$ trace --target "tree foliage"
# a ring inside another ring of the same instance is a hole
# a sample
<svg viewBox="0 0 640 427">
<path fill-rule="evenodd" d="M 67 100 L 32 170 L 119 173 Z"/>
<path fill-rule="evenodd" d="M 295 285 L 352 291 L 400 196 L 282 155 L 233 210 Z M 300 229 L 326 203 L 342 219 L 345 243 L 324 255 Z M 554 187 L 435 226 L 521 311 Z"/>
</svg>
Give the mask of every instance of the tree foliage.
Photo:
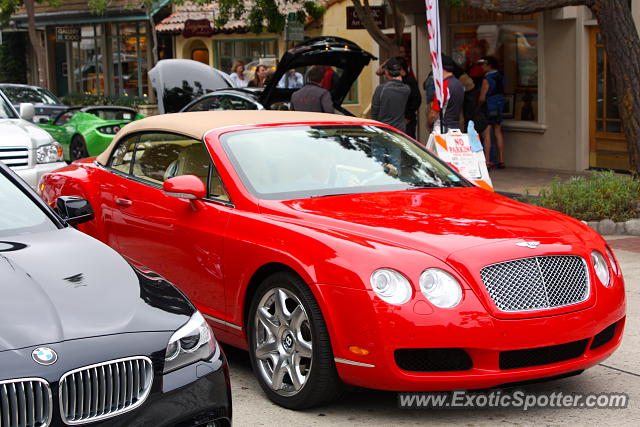
<svg viewBox="0 0 640 427">
<path fill-rule="evenodd" d="M 303 23 L 309 18 L 318 19 L 325 13 L 325 7 L 319 2 L 308 0 L 190 0 L 190 2 L 199 5 L 206 5 L 217 2 L 218 12 L 214 18 L 214 26 L 219 28 L 224 26 L 231 20 L 245 20 L 251 32 L 258 34 L 264 31 L 275 33 L 280 33 L 284 30 L 288 17 L 288 12 L 292 10 L 298 22 Z M 93 14 L 101 14 L 105 12 L 112 0 L 89 0 L 88 5 Z M 129 7 L 139 7 L 143 5 L 149 11 L 158 4 L 158 0 L 129 0 Z M 186 0 L 172 0 L 173 5 L 183 5 Z M 19 1 L 17 0 L 0 0 L 1 1 Z"/>
<path fill-rule="evenodd" d="M 7 83 L 18 83 L 23 84 L 27 82 L 26 73 L 26 65 L 25 54 L 19 54 L 25 51 L 27 42 L 24 33 L 12 32 L 3 34 L 3 42 L 0 46 L 0 81 Z"/>
</svg>

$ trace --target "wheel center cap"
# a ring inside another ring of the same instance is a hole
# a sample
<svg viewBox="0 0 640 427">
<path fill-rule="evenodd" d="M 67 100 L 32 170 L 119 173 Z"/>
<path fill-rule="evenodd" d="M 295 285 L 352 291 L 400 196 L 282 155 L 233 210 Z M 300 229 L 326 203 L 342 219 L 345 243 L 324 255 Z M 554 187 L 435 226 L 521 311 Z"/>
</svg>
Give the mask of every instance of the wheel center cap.
<svg viewBox="0 0 640 427">
<path fill-rule="evenodd" d="M 289 351 L 293 349 L 294 343 L 294 339 L 293 334 L 289 331 L 283 335 L 282 340 L 282 344 L 285 350 Z"/>
</svg>

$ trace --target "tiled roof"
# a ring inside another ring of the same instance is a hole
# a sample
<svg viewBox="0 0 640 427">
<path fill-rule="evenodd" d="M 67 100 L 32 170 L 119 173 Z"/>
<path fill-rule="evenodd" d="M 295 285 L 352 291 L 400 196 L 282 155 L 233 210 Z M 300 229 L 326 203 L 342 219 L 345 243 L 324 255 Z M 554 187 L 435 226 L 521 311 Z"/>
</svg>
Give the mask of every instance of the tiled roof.
<svg viewBox="0 0 640 427">
<path fill-rule="evenodd" d="M 217 3 L 211 3 L 204 5 L 197 5 L 187 1 L 182 5 L 176 6 L 173 13 L 156 25 L 156 31 L 164 33 L 181 33 L 184 28 L 185 21 L 189 19 L 197 20 L 202 19 L 207 19 L 211 22 L 214 34 L 221 33 L 245 33 L 249 31 L 247 18 L 248 12 L 241 19 L 237 20 L 232 17 L 229 20 L 223 27 L 214 27 L 214 20 L 218 13 L 218 8 Z M 279 10 L 284 13 L 297 11 L 299 7 L 293 5 L 288 2 L 283 2 Z M 320 3 L 325 3 L 326 7 L 343 0 L 319 0 Z M 249 0 L 245 2 L 247 11 L 251 9 L 253 2 Z"/>
</svg>

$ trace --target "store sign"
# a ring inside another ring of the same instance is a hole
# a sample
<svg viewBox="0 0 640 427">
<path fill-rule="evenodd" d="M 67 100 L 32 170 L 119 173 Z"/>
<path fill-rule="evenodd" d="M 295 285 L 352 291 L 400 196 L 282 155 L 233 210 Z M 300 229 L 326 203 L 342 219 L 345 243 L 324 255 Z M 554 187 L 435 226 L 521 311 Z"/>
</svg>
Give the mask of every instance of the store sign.
<svg viewBox="0 0 640 427">
<path fill-rule="evenodd" d="M 304 41 L 304 24 L 297 22 L 293 22 L 291 21 L 286 24 L 285 31 L 285 40 L 290 41 Z"/>
<path fill-rule="evenodd" d="M 213 31 L 211 23 L 208 19 L 200 19 L 196 20 L 192 19 L 189 19 L 185 21 L 183 32 L 182 34 L 184 38 L 199 37 L 209 37 L 213 35 Z"/>
<path fill-rule="evenodd" d="M 346 28 L 349 29 L 366 29 L 357 14 L 353 6 L 348 6 L 346 12 L 346 19 L 347 17 Z M 386 28 L 385 6 L 371 6 L 370 8 L 375 22 L 379 28 Z"/>
<path fill-rule="evenodd" d="M 80 27 L 56 27 L 56 41 L 61 42 L 81 41 L 81 31 Z"/>
</svg>

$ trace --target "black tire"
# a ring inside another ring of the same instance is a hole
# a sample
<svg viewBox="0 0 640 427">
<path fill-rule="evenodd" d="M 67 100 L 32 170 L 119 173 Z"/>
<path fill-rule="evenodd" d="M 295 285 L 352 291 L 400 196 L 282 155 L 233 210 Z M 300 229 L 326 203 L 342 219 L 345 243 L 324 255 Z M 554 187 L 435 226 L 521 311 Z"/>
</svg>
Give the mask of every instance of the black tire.
<svg viewBox="0 0 640 427">
<path fill-rule="evenodd" d="M 320 309 L 312 293 L 305 282 L 297 275 L 286 272 L 279 272 L 270 276 L 260 284 L 251 302 L 247 323 L 248 346 L 252 367 L 257 379 L 266 395 L 275 403 L 285 408 L 297 410 L 304 409 L 329 403 L 339 397 L 344 389 L 337 372 L 328 331 Z M 256 355 L 256 317 L 258 308 L 263 297 L 279 288 L 285 290 L 296 296 L 303 307 L 307 317 L 309 328 L 311 332 L 312 356 L 310 367 L 307 371 L 306 380 L 300 389 L 294 395 L 284 396 L 274 391 L 269 383 L 263 378 Z"/>
<path fill-rule="evenodd" d="M 70 154 L 70 158 L 71 162 L 88 157 L 89 155 L 84 138 L 80 135 L 75 135 L 73 138 L 69 148 Z"/>
</svg>

